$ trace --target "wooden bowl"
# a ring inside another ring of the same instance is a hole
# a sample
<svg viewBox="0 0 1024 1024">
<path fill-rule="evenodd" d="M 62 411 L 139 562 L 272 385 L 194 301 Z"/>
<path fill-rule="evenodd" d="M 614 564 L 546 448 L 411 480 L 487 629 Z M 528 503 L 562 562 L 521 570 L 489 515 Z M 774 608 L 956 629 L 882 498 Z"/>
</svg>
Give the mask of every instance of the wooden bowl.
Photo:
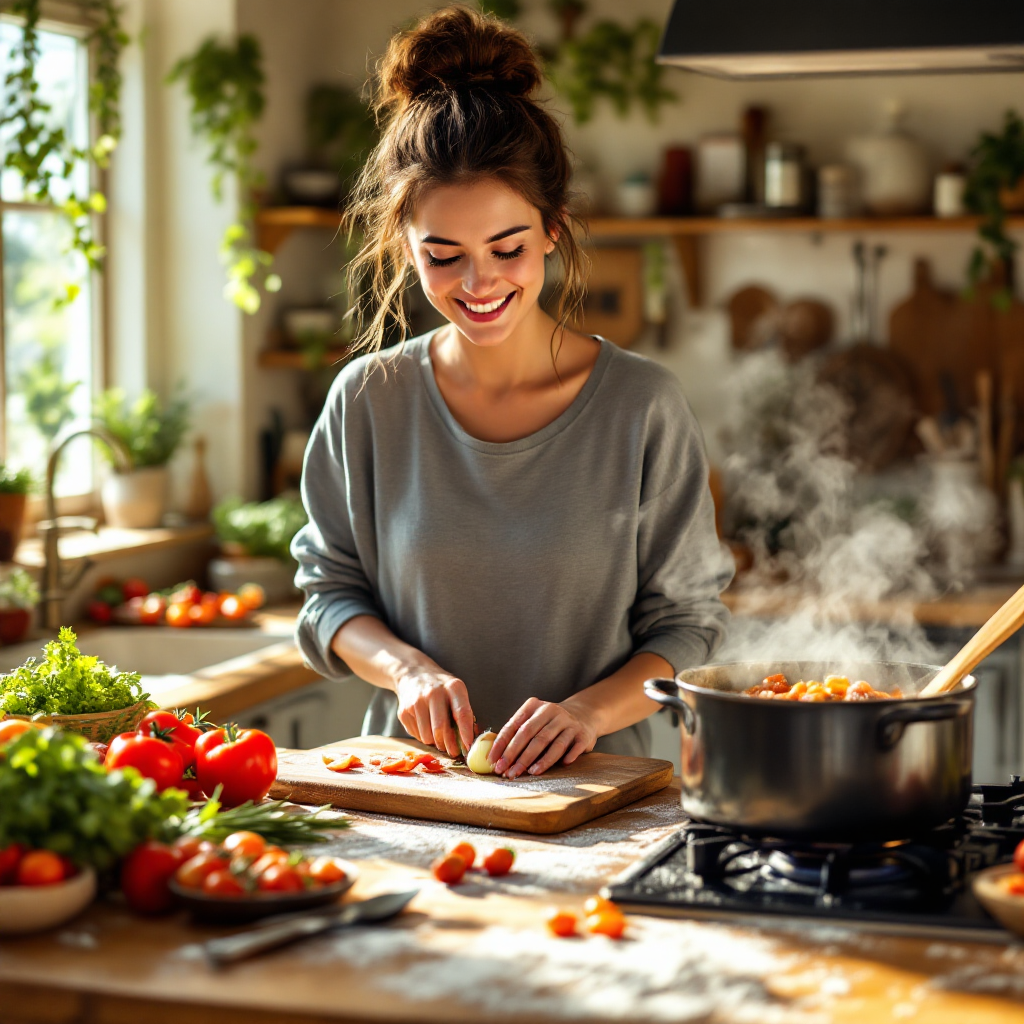
<svg viewBox="0 0 1024 1024">
<path fill-rule="evenodd" d="M 1008 930 L 1019 936 L 1024 936 L 1024 895 L 1014 895 L 1006 892 L 1000 881 L 1010 876 L 1022 873 L 1012 864 L 1004 864 L 985 869 L 974 877 L 972 883 L 972 891 L 982 906 Z"/>
<path fill-rule="evenodd" d="M 47 886 L 0 886 L 0 934 L 13 935 L 40 931 L 60 925 L 80 913 L 94 898 L 96 891 L 96 874 L 91 868 L 86 868 L 70 879 Z"/>
</svg>

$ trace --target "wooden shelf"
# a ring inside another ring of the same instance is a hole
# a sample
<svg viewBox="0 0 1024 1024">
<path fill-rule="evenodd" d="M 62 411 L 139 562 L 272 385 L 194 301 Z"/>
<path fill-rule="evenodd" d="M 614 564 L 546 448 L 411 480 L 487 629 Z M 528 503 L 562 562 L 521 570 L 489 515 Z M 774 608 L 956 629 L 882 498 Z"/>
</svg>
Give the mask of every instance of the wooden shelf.
<svg viewBox="0 0 1024 1024">
<path fill-rule="evenodd" d="M 256 247 L 272 253 L 283 243 L 296 228 L 316 228 L 337 230 L 341 225 L 342 217 L 339 211 L 321 207 L 284 206 L 280 207 L 266 207 L 258 211 L 255 218 Z"/>
<path fill-rule="evenodd" d="M 273 369 L 298 369 L 307 370 L 311 368 L 307 355 L 300 350 L 284 349 L 267 349 L 260 352 L 258 358 L 258 365 L 264 368 Z M 348 353 L 347 348 L 334 348 L 324 353 L 321 365 L 325 367 L 333 365 L 346 357 Z"/>
</svg>

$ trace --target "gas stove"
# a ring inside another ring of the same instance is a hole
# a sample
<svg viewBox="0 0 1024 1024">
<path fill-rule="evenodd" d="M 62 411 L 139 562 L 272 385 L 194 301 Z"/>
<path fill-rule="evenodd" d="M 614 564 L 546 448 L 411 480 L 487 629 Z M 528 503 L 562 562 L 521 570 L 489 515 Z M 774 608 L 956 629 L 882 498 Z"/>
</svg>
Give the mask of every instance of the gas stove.
<svg viewBox="0 0 1024 1024">
<path fill-rule="evenodd" d="M 602 894 L 637 912 L 718 918 L 769 916 L 847 924 L 868 930 L 929 937 L 1004 941 L 1009 934 L 978 905 L 970 890 L 970 877 L 981 869 L 1011 860 L 1016 845 L 1024 839 L 1024 781 L 1014 775 L 1009 785 L 976 785 L 963 815 L 930 832 L 907 840 L 845 844 L 805 842 L 748 836 L 729 828 L 691 820 L 609 883 Z"/>
</svg>

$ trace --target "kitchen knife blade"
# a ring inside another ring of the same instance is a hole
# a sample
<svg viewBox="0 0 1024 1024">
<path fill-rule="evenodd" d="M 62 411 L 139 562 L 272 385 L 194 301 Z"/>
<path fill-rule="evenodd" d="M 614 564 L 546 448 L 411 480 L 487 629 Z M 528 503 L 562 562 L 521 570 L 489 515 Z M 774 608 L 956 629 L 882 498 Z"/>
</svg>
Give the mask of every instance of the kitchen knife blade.
<svg viewBox="0 0 1024 1024">
<path fill-rule="evenodd" d="M 239 934 L 207 941 L 202 947 L 213 966 L 221 966 L 239 961 L 279 947 L 294 941 L 330 930 L 358 924 L 384 921 L 400 913 L 420 890 L 413 890 L 384 894 L 355 903 L 348 904 L 337 910 L 293 917 L 288 920 L 272 922 Z"/>
</svg>

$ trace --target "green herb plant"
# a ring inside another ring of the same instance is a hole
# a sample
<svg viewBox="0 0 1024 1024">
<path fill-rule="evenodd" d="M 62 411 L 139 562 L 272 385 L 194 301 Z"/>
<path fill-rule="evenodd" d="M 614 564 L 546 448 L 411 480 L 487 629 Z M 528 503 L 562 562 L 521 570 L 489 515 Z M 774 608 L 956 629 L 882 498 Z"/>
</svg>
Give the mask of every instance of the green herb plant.
<svg viewBox="0 0 1024 1024">
<path fill-rule="evenodd" d="M 0 714 L 33 715 L 41 713 L 51 715 L 75 715 L 120 710 L 149 699 L 149 695 L 142 690 L 140 674 L 133 672 L 115 672 L 96 657 L 81 654 L 77 647 L 77 635 L 68 627 L 61 627 L 58 639 L 46 643 L 42 660 L 30 658 L 20 667 L 0 678 Z"/>
<path fill-rule="evenodd" d="M 152 780 L 144 778 L 133 768 L 107 772 L 81 736 L 49 728 L 28 730 L 0 750 L 0 850 L 15 842 L 28 848 L 49 849 L 74 861 L 78 866 L 106 870 L 147 838 L 170 839 L 179 828 L 190 802 L 186 793 L 172 787 L 159 794 Z"/>
<path fill-rule="evenodd" d="M 32 473 L 27 469 L 14 470 L 8 467 L 4 463 L 0 463 L 0 494 L 7 494 L 26 495 L 31 491 L 34 485 L 34 479 Z"/>
<path fill-rule="evenodd" d="M 165 405 L 154 392 L 147 389 L 130 405 L 122 388 L 112 388 L 101 393 L 94 402 L 94 419 L 127 447 L 131 454 L 133 467 L 137 468 L 167 465 L 189 429 L 190 403 L 178 393 Z"/>
<path fill-rule="evenodd" d="M 41 0 L 13 0 L 6 10 L 22 21 L 22 35 L 9 56 L 10 70 L 5 74 L 0 126 L 11 132 L 2 167 L 15 171 L 21 178 L 25 201 L 55 206 L 68 218 L 72 228 L 71 248 L 81 253 L 91 269 L 101 270 L 106 249 L 94 237 L 93 215 L 105 213 L 108 200 L 99 189 L 80 196 L 71 186 L 76 170 L 85 162 L 97 168 L 106 168 L 121 136 L 120 104 L 121 76 L 118 67 L 121 52 L 129 40 L 120 23 L 121 7 L 112 0 L 76 0 L 93 25 L 87 39 L 92 51 L 89 111 L 96 119 L 98 138 L 89 148 L 75 147 L 62 126 L 52 125 L 50 105 L 40 98 L 37 67 L 40 56 L 38 25 L 41 15 Z M 56 203 L 50 188 L 55 178 L 64 181 L 71 190 L 66 200 Z M 68 284 L 60 304 L 73 302 L 80 290 L 78 285 Z"/>
<path fill-rule="evenodd" d="M 13 568 L 0 581 L 0 610 L 31 610 L 38 604 L 40 595 L 38 587 L 31 575 L 22 568 Z"/>
<path fill-rule="evenodd" d="M 18 377 L 18 388 L 24 398 L 26 414 L 28 418 L 47 442 L 51 442 L 65 425 L 75 417 L 72 401 L 75 392 L 81 385 L 81 381 L 69 381 L 64 378 L 61 354 L 52 347 L 47 347 L 40 358 L 30 363 Z"/>
<path fill-rule="evenodd" d="M 987 280 L 994 280 L 997 286 L 991 300 L 997 309 L 1007 310 L 1013 302 L 1009 270 L 1018 245 L 1006 232 L 1003 193 L 1015 187 L 1024 176 L 1024 122 L 1016 111 L 1008 110 L 1005 115 L 1003 127 L 1000 133 L 984 132 L 971 152 L 971 162 L 964 194 L 965 206 L 982 217 L 978 232 L 980 243 L 973 251 L 968 268 L 968 289 L 972 291 Z"/>
<path fill-rule="evenodd" d="M 212 518 L 220 542 L 240 545 L 250 556 L 272 556 L 284 562 L 291 562 L 289 547 L 294 535 L 307 523 L 307 515 L 301 503 L 294 499 L 282 497 L 259 503 L 243 503 L 238 499 L 228 499 L 214 508 Z"/>
<path fill-rule="evenodd" d="M 298 813 L 283 809 L 285 801 L 265 801 L 258 804 L 248 801 L 236 807 L 222 810 L 218 799 L 219 788 L 204 805 L 193 807 L 186 815 L 180 826 L 180 832 L 219 844 L 236 831 L 255 831 L 271 844 L 285 846 L 323 842 L 328 838 L 321 833 L 326 830 L 341 830 L 350 827 L 348 820 L 337 816 L 323 818 L 321 814 L 334 810 L 330 805 L 323 805 L 311 813 Z"/>
<path fill-rule="evenodd" d="M 253 167 L 252 160 L 258 146 L 253 130 L 262 115 L 265 104 L 261 47 L 254 35 L 240 35 L 234 44 L 225 44 L 212 37 L 205 39 L 193 54 L 182 58 L 175 64 L 167 78 L 168 83 L 183 81 L 191 102 L 191 124 L 194 135 L 205 140 L 209 147 L 209 162 L 215 170 L 210 185 L 217 202 L 222 200 L 224 175 L 234 175 L 239 192 L 239 217 L 225 230 L 220 249 L 220 258 L 226 269 L 228 279 L 224 289 L 224 296 L 247 314 L 254 314 L 261 306 L 260 283 L 267 292 L 279 291 L 281 282 L 279 275 L 269 272 L 273 262 L 271 254 L 258 248 L 253 241 L 252 224 L 257 208 L 253 191 L 263 183 L 263 176 Z"/>
</svg>

